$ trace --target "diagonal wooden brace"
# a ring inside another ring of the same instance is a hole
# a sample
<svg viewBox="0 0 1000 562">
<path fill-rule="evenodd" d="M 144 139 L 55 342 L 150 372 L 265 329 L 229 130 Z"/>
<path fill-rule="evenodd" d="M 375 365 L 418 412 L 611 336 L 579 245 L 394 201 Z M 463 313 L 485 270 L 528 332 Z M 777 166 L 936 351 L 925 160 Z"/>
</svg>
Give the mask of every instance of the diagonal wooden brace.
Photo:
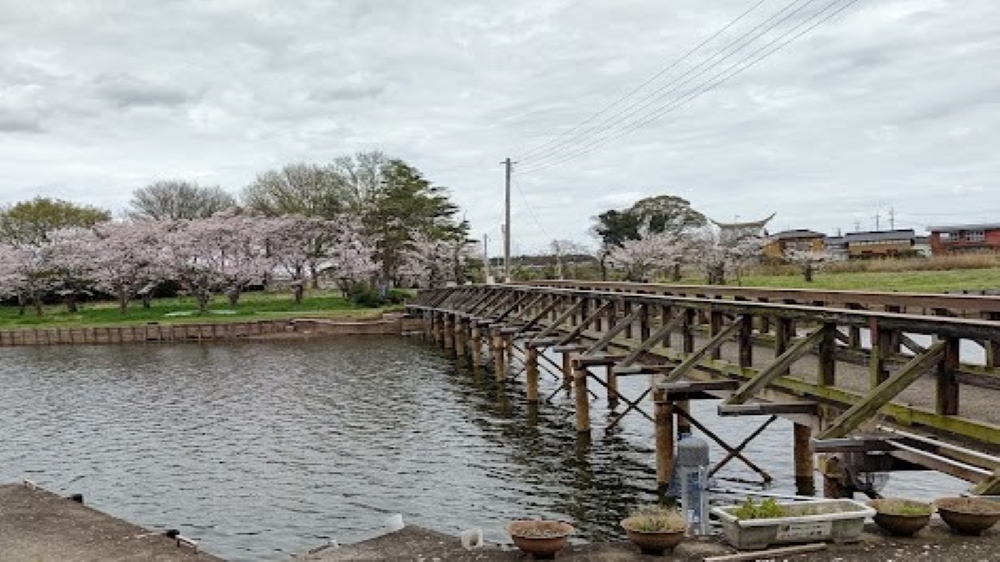
<svg viewBox="0 0 1000 562">
<path fill-rule="evenodd" d="M 793 363 L 808 353 L 821 341 L 826 328 L 820 327 L 788 349 L 770 365 L 745 383 L 724 403 L 729 404 L 741 404 L 765 387 L 774 379 L 786 372 Z"/>
<path fill-rule="evenodd" d="M 846 436 L 906 388 L 920 376 L 941 360 L 944 355 L 946 341 L 942 340 L 929 347 L 925 353 L 914 357 L 896 373 L 877 386 L 872 392 L 861 401 L 853 405 L 834 421 L 831 426 L 822 432 L 816 439 L 832 439 Z"/>
<path fill-rule="evenodd" d="M 662 382 L 675 382 L 681 378 L 697 366 L 705 356 L 717 349 L 726 341 L 732 338 L 742 325 L 743 321 L 741 317 L 736 319 L 716 335 L 704 346 L 687 357 L 681 364 L 676 367 L 664 378 Z"/>
</svg>

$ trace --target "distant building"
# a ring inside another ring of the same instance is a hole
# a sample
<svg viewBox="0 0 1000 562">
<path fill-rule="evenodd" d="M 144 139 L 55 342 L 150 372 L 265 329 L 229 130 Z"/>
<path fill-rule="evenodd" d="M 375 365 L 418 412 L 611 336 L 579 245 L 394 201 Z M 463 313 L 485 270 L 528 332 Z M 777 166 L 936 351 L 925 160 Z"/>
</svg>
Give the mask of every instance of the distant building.
<svg viewBox="0 0 1000 562">
<path fill-rule="evenodd" d="M 933 255 L 940 255 L 975 252 L 1000 252 L 1000 223 L 985 223 L 983 224 L 971 224 L 954 226 L 928 227 L 930 233 L 930 244 Z"/>
<path fill-rule="evenodd" d="M 838 260 L 846 260 L 849 256 L 847 244 L 843 236 L 830 236 L 823 239 L 823 244 L 826 250 Z"/>
<path fill-rule="evenodd" d="M 764 248 L 764 256 L 768 258 L 777 259 L 783 258 L 789 250 L 816 251 L 823 251 L 825 234 L 805 229 L 783 231 L 772 235 Z"/>
<path fill-rule="evenodd" d="M 854 258 L 871 258 L 896 257 L 913 254 L 916 241 L 916 236 L 913 229 L 898 229 L 900 230 L 857 232 L 844 234 L 843 239 L 846 244 L 849 257 Z"/>
</svg>

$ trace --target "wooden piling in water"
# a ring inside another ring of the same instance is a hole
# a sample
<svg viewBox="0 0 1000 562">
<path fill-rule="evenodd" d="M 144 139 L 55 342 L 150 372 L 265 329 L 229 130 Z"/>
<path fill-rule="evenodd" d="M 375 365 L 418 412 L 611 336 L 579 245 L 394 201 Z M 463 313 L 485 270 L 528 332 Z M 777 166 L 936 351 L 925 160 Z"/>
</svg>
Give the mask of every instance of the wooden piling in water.
<svg viewBox="0 0 1000 562">
<path fill-rule="evenodd" d="M 495 330 L 491 329 L 492 335 L 492 351 L 493 355 L 495 380 L 503 383 L 506 379 L 506 353 L 504 347 L 504 340 L 502 336 L 499 332 L 499 327 Z"/>
<path fill-rule="evenodd" d="M 816 490 L 814 474 L 815 470 L 814 456 L 811 447 L 812 429 L 809 425 L 793 423 L 793 450 L 794 472 L 797 494 L 803 496 L 811 496 L 815 494 Z"/>
<path fill-rule="evenodd" d="M 575 403 L 576 413 L 575 417 L 576 425 L 576 429 L 578 433 L 589 432 L 591 428 L 590 415 L 590 401 L 587 384 L 588 373 L 587 368 L 578 361 L 572 361 Z"/>
<path fill-rule="evenodd" d="M 472 367 L 477 368 L 481 365 L 482 343 L 481 329 L 479 328 L 478 324 L 473 323 L 471 330 L 470 341 Z"/>
<path fill-rule="evenodd" d="M 533 346 L 527 346 L 526 359 L 527 399 L 529 403 L 537 403 L 539 399 L 539 376 L 538 357 L 539 353 L 537 348 Z"/>
<path fill-rule="evenodd" d="M 614 373 L 614 364 L 610 364 L 606 366 L 607 403 L 610 409 L 616 409 L 619 403 L 618 376 Z"/>
<path fill-rule="evenodd" d="M 662 390 L 654 390 L 654 428 L 657 486 L 659 492 L 663 494 L 669 486 L 674 462 L 674 424 L 673 403 L 668 401 L 667 393 Z"/>
</svg>

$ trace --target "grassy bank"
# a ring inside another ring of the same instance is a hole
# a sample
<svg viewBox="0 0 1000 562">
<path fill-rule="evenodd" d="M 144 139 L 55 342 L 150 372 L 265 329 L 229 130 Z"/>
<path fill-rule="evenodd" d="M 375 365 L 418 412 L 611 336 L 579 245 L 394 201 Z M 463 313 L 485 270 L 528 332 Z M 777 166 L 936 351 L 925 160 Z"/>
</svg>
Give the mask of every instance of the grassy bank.
<svg viewBox="0 0 1000 562">
<path fill-rule="evenodd" d="M 121 314 L 115 302 L 81 302 L 78 313 L 69 313 L 64 305 L 51 305 L 44 307 L 43 316 L 37 316 L 30 306 L 22 317 L 15 306 L 0 306 L 0 328 L 33 327 L 77 327 L 119 324 L 220 322 L 299 317 L 328 317 L 345 319 L 353 319 L 377 317 L 387 309 L 360 307 L 341 297 L 339 293 L 317 292 L 308 293 L 302 303 L 295 303 L 291 293 L 245 293 L 237 307 L 231 309 L 224 298 L 215 298 L 210 307 L 210 313 L 206 315 L 197 315 L 197 303 L 192 298 L 167 298 L 154 300 L 149 308 L 143 308 L 141 302 L 133 302 L 125 315 Z"/>
<path fill-rule="evenodd" d="M 872 291 L 925 292 L 935 293 L 992 290 L 1000 290 L 1000 268 L 932 271 L 909 270 L 903 271 L 821 272 L 815 273 L 813 283 L 806 282 L 801 274 L 770 275 L 754 274 L 743 276 L 742 285 L 764 287 Z M 703 283 L 703 280 L 690 279 L 695 283 Z"/>
</svg>

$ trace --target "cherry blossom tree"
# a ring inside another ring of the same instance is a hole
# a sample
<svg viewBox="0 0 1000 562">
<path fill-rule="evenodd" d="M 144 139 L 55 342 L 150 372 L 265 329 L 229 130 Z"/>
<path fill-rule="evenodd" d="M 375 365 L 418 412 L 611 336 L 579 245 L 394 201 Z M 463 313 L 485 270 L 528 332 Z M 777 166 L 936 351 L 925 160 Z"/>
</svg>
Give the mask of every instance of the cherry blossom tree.
<svg viewBox="0 0 1000 562">
<path fill-rule="evenodd" d="M 706 226 L 694 236 L 689 254 L 695 262 L 700 264 L 705 270 L 708 284 L 725 284 L 726 276 L 732 274 L 740 282 L 744 266 L 749 263 L 758 259 L 767 239 L 759 229 L 751 228 L 720 228 L 716 226 Z"/>
<path fill-rule="evenodd" d="M 787 250 L 784 255 L 784 259 L 800 269 L 806 282 L 812 282 L 814 274 L 820 270 L 828 263 L 834 260 L 836 256 L 827 250 L 797 249 L 792 248 Z"/>
<path fill-rule="evenodd" d="M 687 250 L 688 244 L 676 234 L 667 232 L 645 232 L 637 239 L 629 239 L 622 241 L 620 245 L 610 246 L 606 259 L 611 267 L 623 270 L 628 281 L 646 281 L 656 274 L 672 268 L 681 262 Z"/>
<path fill-rule="evenodd" d="M 353 284 L 370 281 L 379 271 L 381 267 L 375 262 L 376 246 L 362 233 L 362 226 L 359 220 L 345 215 L 327 222 L 331 238 L 326 257 L 320 268 L 323 275 L 333 278 L 345 296 Z"/>
<path fill-rule="evenodd" d="M 267 224 L 266 234 L 270 252 L 274 257 L 276 266 L 289 277 L 294 293 L 295 302 L 300 303 L 303 298 L 308 276 L 319 270 L 321 262 L 325 258 L 333 232 L 333 226 L 326 219 L 296 215 L 287 215 L 265 220 Z"/>
<path fill-rule="evenodd" d="M 43 258 L 48 267 L 50 289 L 63 297 L 68 313 L 74 313 L 78 311 L 77 299 L 79 295 L 89 292 L 93 285 L 91 274 L 93 263 L 88 255 L 100 249 L 99 242 L 89 228 L 64 228 L 49 233 L 48 240 L 42 247 Z"/>
<path fill-rule="evenodd" d="M 0 290 L 9 295 L 15 295 L 18 299 L 20 309 L 19 313 L 23 315 L 28 304 L 33 304 L 37 316 L 43 315 L 42 297 L 51 287 L 50 267 L 42 247 L 35 245 L 21 245 L 17 246 L 0 243 Z"/>
<path fill-rule="evenodd" d="M 138 220 L 126 222 L 109 222 L 96 225 L 92 230 L 94 245 L 83 253 L 90 262 L 90 274 L 96 288 L 115 296 L 121 313 L 125 314 L 132 299 L 138 296 L 151 294 L 157 283 L 167 275 L 163 262 L 164 246 L 163 242 L 169 223 L 155 220 Z"/>
<path fill-rule="evenodd" d="M 412 238 L 412 243 L 403 253 L 399 273 L 409 284 L 421 287 L 434 287 L 443 286 L 449 283 L 462 283 L 465 278 L 465 271 L 469 261 L 476 258 L 477 247 L 463 239 L 432 239 L 425 234 L 415 233 Z"/>
</svg>

